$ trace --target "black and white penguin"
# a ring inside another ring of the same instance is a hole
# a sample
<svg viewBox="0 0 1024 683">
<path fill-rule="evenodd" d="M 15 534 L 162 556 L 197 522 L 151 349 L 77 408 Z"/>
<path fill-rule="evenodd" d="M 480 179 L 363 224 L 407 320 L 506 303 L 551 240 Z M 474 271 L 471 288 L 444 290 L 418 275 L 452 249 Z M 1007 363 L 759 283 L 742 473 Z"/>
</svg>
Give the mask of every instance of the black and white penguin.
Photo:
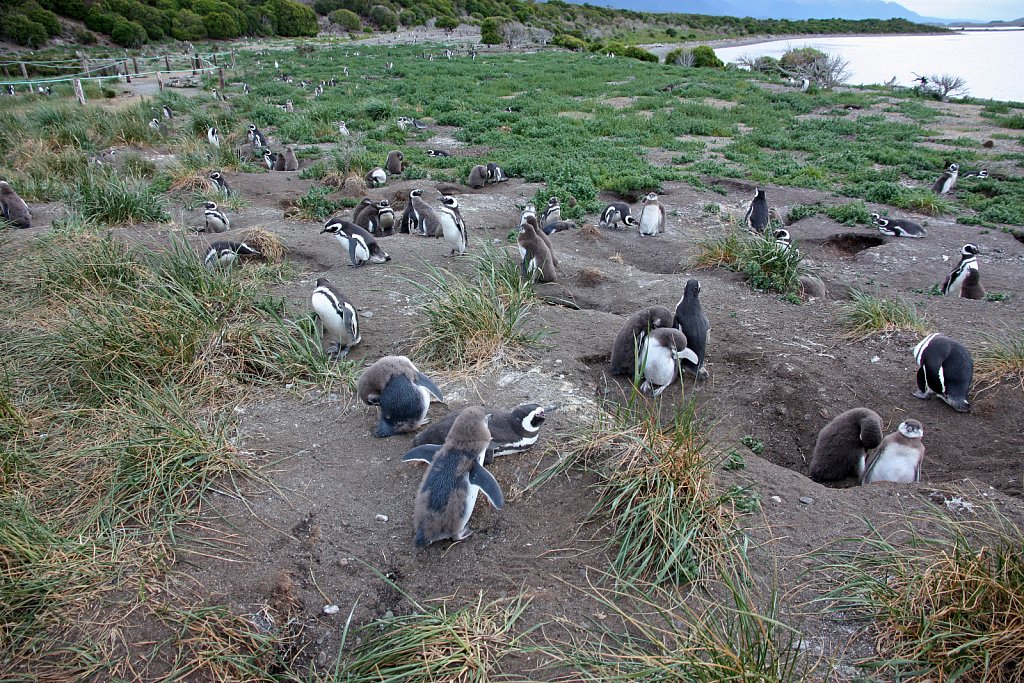
<svg viewBox="0 0 1024 683">
<path fill-rule="evenodd" d="M 426 153 L 428 157 L 439 158 L 452 156 L 447 152 L 442 150 L 428 149 Z"/>
<path fill-rule="evenodd" d="M 436 237 L 442 234 L 442 228 L 440 216 L 422 197 L 422 190 L 415 190 L 410 192 L 409 202 L 412 207 L 412 212 L 409 224 L 411 234 L 427 237 Z"/>
<path fill-rule="evenodd" d="M 695 364 L 684 357 L 683 364 L 684 370 L 695 375 L 697 379 L 706 379 L 708 373 L 704 366 L 711 325 L 703 310 L 698 297 L 702 287 L 697 279 L 691 279 L 686 282 L 683 294 L 675 309 L 673 325 L 686 335 L 687 346 L 697 357 Z"/>
<path fill-rule="evenodd" d="M 316 317 L 323 346 L 328 355 L 343 358 L 348 354 L 352 346 L 361 343 L 358 315 L 354 306 L 327 278 L 322 277 L 317 279 L 315 288 L 311 296 L 311 307 Z"/>
<path fill-rule="evenodd" d="M 116 161 L 117 150 L 112 148 L 90 157 L 90 161 L 96 165 L 100 166 L 109 165 L 113 165 Z"/>
<path fill-rule="evenodd" d="M 264 163 L 269 170 L 273 171 L 277 164 L 278 155 L 269 149 L 265 149 L 263 152 L 263 157 Z"/>
<path fill-rule="evenodd" d="M 387 181 L 387 174 L 382 168 L 376 167 L 366 174 L 365 179 L 369 187 L 377 187 L 385 185 Z"/>
<path fill-rule="evenodd" d="M 967 178 L 986 179 L 989 177 L 989 173 L 987 169 L 980 169 L 974 170 L 964 171 L 959 177 Z"/>
<path fill-rule="evenodd" d="M 389 201 L 385 199 L 376 203 L 375 207 L 377 215 L 377 228 L 381 235 L 389 235 L 394 233 L 395 217 L 394 210 L 391 206 Z"/>
<path fill-rule="evenodd" d="M 643 205 L 638 223 L 638 231 L 640 236 L 654 236 L 665 231 L 666 213 L 664 207 L 658 199 L 657 193 L 651 192 L 645 196 Z"/>
<path fill-rule="evenodd" d="M 268 141 L 266 137 L 255 124 L 250 124 L 248 130 L 248 139 L 255 147 L 264 148 L 268 146 Z"/>
<path fill-rule="evenodd" d="M 872 213 L 871 216 L 873 222 L 877 227 L 880 233 L 889 236 L 911 238 L 923 238 L 927 235 L 925 229 L 920 225 L 915 222 L 906 219 L 890 218 L 884 218 L 876 213 Z"/>
<path fill-rule="evenodd" d="M 521 259 L 521 273 L 524 279 L 531 282 L 538 282 L 547 283 L 556 281 L 555 258 L 548 242 L 537 229 L 535 218 L 531 216 L 521 227 L 517 239 L 517 243 Z"/>
<path fill-rule="evenodd" d="M 749 205 L 746 213 L 744 219 L 745 224 L 752 230 L 759 234 L 764 234 L 770 220 L 770 216 L 769 209 L 764 189 L 755 189 L 755 194 Z"/>
<path fill-rule="evenodd" d="M 204 216 L 205 222 L 203 231 L 209 233 L 221 233 L 230 230 L 230 221 L 227 215 L 219 209 L 216 203 L 207 201 L 204 205 Z"/>
<path fill-rule="evenodd" d="M 412 119 L 404 116 L 397 117 L 396 123 L 400 130 L 405 131 L 412 127 Z"/>
<path fill-rule="evenodd" d="M 620 221 L 625 225 L 631 227 L 638 227 L 638 222 L 632 217 L 630 207 L 626 204 L 622 202 L 613 202 L 606 207 L 601 215 L 599 223 L 599 228 L 605 228 L 613 226 L 617 228 Z"/>
<path fill-rule="evenodd" d="M 934 394 L 958 412 L 969 412 L 969 403 L 967 399 L 973 378 L 973 361 L 969 352 L 963 345 L 944 335 L 937 333 L 932 333 L 923 339 L 914 349 L 914 357 L 919 367 L 917 374 L 918 391 L 914 392 L 914 396 L 920 399 L 928 399 Z"/>
<path fill-rule="evenodd" d="M 207 141 L 212 145 L 219 148 L 220 146 L 220 138 L 218 130 L 216 127 L 209 127 L 207 133 Z"/>
<path fill-rule="evenodd" d="M 882 421 L 876 412 L 867 408 L 854 408 L 839 415 L 820 431 L 811 459 L 809 471 L 810 478 L 819 482 L 839 481 L 853 477 L 860 478 L 864 472 L 867 451 L 876 448 L 882 441 Z"/>
<path fill-rule="evenodd" d="M 164 119 L 169 120 L 173 119 L 173 113 L 168 105 L 163 105 L 161 109 L 162 115 Z"/>
<path fill-rule="evenodd" d="M 570 220 L 558 220 L 560 221 L 551 222 L 544 226 L 543 231 L 544 235 L 551 235 L 555 233 L 575 229 L 577 226 L 575 222 Z"/>
<path fill-rule="evenodd" d="M 243 242 L 225 241 L 218 241 L 210 244 L 204 259 L 205 266 L 210 269 L 218 267 L 230 267 L 244 257 L 257 257 L 262 256 L 261 252 L 249 246 Z"/>
<path fill-rule="evenodd" d="M 500 486 L 484 466 L 485 453 L 492 439 L 488 425 L 489 417 L 481 408 L 473 407 L 464 410 L 453 424 L 443 445 L 422 446 L 407 452 L 402 461 L 423 461 L 429 464 L 416 495 L 414 517 L 416 547 L 423 548 L 438 540 L 451 539 L 459 542 L 472 534 L 468 524 L 481 490 L 495 509 L 502 509 L 504 501 Z"/>
<path fill-rule="evenodd" d="M 613 375 L 633 377 L 636 365 L 636 361 L 647 335 L 654 329 L 673 326 L 674 322 L 674 314 L 664 306 L 656 305 L 641 310 L 631 316 L 616 335 L 611 352 L 611 371 Z"/>
<path fill-rule="evenodd" d="M 545 229 L 548 224 L 560 221 L 561 217 L 560 203 L 558 197 L 553 196 L 549 198 L 548 203 L 543 216 L 539 223 Z"/>
<path fill-rule="evenodd" d="M 960 262 L 946 278 L 941 288 L 942 294 L 957 296 L 965 298 L 980 299 L 984 297 L 984 291 L 981 287 L 979 267 L 977 255 L 981 252 L 977 245 L 968 243 L 963 246 L 960 252 L 961 258 Z"/>
<path fill-rule="evenodd" d="M 514 407 L 511 411 L 486 407 L 484 411 L 492 416 L 490 421 L 491 441 L 483 464 L 490 464 L 494 457 L 523 452 L 536 444 L 541 428 L 549 414 L 557 409 L 556 405 L 545 406 L 535 403 L 524 403 Z M 442 419 L 417 434 L 413 440 L 413 445 L 443 444 L 452 425 L 465 408 L 461 408 L 450 413 Z"/>
<path fill-rule="evenodd" d="M 411 190 L 400 220 L 399 225 L 398 232 L 402 234 L 418 234 L 419 230 L 418 225 L 418 219 L 416 215 L 412 199 L 413 197 L 422 195 L 422 189 Z"/>
<path fill-rule="evenodd" d="M 917 420 L 909 419 L 902 422 L 895 433 L 887 435 L 882 441 L 875 455 L 869 461 L 861 480 L 862 485 L 880 481 L 884 481 L 909 484 L 920 481 L 921 469 L 925 452 L 923 441 L 923 426 Z"/>
<path fill-rule="evenodd" d="M 27 229 L 31 227 L 31 213 L 26 202 L 22 199 L 7 181 L 0 181 L 0 213 L 7 222 L 20 229 Z"/>
<path fill-rule="evenodd" d="M 427 417 L 431 396 L 443 402 L 443 395 L 435 383 L 417 369 L 406 356 L 385 356 L 378 360 L 361 374 L 357 383 L 357 391 L 359 398 L 369 405 L 380 406 L 380 414 L 375 436 L 382 438 L 414 431 L 427 422 Z"/>
<path fill-rule="evenodd" d="M 932 187 L 932 191 L 940 195 L 944 195 L 950 192 L 955 186 L 958 178 L 959 170 L 959 165 L 956 163 L 951 163 L 947 169 L 943 173 L 935 182 Z"/>
<path fill-rule="evenodd" d="M 423 130 L 427 128 L 427 124 L 417 119 L 411 119 L 411 123 L 414 128 L 419 130 Z"/>
<path fill-rule="evenodd" d="M 16 94 L 15 89 L 13 85 L 8 84 L 6 87 L 6 91 L 9 96 L 15 96 Z"/>
<path fill-rule="evenodd" d="M 458 202 L 454 196 L 444 195 L 441 199 L 441 204 L 436 213 L 440 222 L 441 233 L 447 244 L 451 249 L 450 256 L 464 256 L 468 245 L 468 234 L 466 226 L 460 211 Z M 435 234 L 435 238 L 441 235 Z"/>
<path fill-rule="evenodd" d="M 147 126 L 153 131 L 160 132 L 162 128 L 159 118 L 152 118 Z"/>
<path fill-rule="evenodd" d="M 486 166 L 487 179 L 489 183 L 493 184 L 506 181 L 508 178 L 501 167 L 497 164 L 493 162 L 489 162 Z"/>
<path fill-rule="evenodd" d="M 288 99 L 285 104 L 284 108 L 287 113 L 294 113 L 294 106 L 292 100 Z"/>
<path fill-rule="evenodd" d="M 684 360 L 696 365 L 698 361 L 697 355 L 687 347 L 687 339 L 684 333 L 673 327 L 662 327 L 651 330 L 646 336 L 640 350 L 638 360 L 644 380 L 640 388 L 642 393 L 653 389 L 652 396 L 659 396 L 679 376 L 679 369 Z"/>
<path fill-rule="evenodd" d="M 386 164 L 386 172 L 394 176 L 400 175 L 403 171 L 404 154 L 401 151 L 395 150 L 388 153 Z"/>
<path fill-rule="evenodd" d="M 351 265 L 358 268 L 366 263 L 382 263 L 390 261 L 391 257 L 383 251 L 374 237 L 365 229 L 347 220 L 336 217 L 329 219 L 320 234 L 328 233 L 335 237 L 349 256 Z"/>
<path fill-rule="evenodd" d="M 343 137 L 349 137 L 350 133 L 345 121 L 339 121 L 338 129 L 339 133 Z"/>
<path fill-rule="evenodd" d="M 218 190 L 220 192 L 224 195 L 230 197 L 232 194 L 232 190 L 226 178 L 219 172 L 215 171 L 210 173 L 208 177 L 214 184 Z"/>
<path fill-rule="evenodd" d="M 482 165 L 475 165 L 471 170 L 467 183 L 471 188 L 478 189 L 484 187 L 488 179 L 487 170 L 486 166 Z"/>
<path fill-rule="evenodd" d="M 537 214 L 536 209 L 534 204 L 528 202 L 523 209 L 519 225 L 520 230 L 526 222 L 528 217 L 532 216 L 535 221 L 537 221 Z"/>
</svg>

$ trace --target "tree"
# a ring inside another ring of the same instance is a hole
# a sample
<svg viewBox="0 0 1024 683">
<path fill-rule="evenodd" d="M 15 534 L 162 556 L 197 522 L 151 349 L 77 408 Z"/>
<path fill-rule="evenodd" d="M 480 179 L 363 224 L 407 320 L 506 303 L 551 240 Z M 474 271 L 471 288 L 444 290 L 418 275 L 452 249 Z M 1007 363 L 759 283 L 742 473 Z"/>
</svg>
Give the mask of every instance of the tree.
<svg viewBox="0 0 1024 683">
<path fill-rule="evenodd" d="M 310 7 L 297 3 L 292 0 L 270 0 L 277 19 L 277 31 L 278 35 L 289 37 L 314 36 L 318 33 L 318 25 L 315 12 Z"/>
<path fill-rule="evenodd" d="M 359 30 L 362 24 L 360 17 L 352 11 L 345 9 L 333 10 L 329 15 L 329 20 L 334 24 L 338 25 L 344 30 L 350 32 L 355 32 Z"/>
<path fill-rule="evenodd" d="M 524 42 L 527 36 L 527 27 L 521 23 L 512 21 L 502 24 L 499 29 L 504 43 L 507 48 L 511 49 Z"/>
<path fill-rule="evenodd" d="M 215 39 L 220 39 L 237 37 L 242 33 L 241 29 L 233 17 L 223 12 L 216 12 L 206 16 L 204 22 L 208 37 Z"/>
<path fill-rule="evenodd" d="M 459 20 L 450 16 L 443 16 L 437 18 L 435 22 L 435 27 L 447 31 L 451 31 L 459 27 Z"/>
<path fill-rule="evenodd" d="M 45 27 L 38 23 L 33 21 L 23 14 L 13 13 L 6 16 L 0 24 L 0 30 L 7 37 L 15 43 L 33 48 L 39 48 L 47 42 L 48 36 Z"/>
<path fill-rule="evenodd" d="M 572 51 L 582 51 L 586 50 L 587 45 L 585 41 L 572 35 L 562 33 L 555 36 L 552 42 L 554 45 L 565 48 Z"/>
<path fill-rule="evenodd" d="M 965 79 L 951 74 L 930 75 L 931 87 L 942 101 L 946 101 L 949 95 L 966 95 L 968 90 Z"/>
<path fill-rule="evenodd" d="M 202 17 L 199 15 L 189 10 L 181 10 L 174 17 L 172 24 L 171 34 L 175 39 L 183 41 L 191 41 L 200 40 L 206 37 L 206 28 Z"/>
<path fill-rule="evenodd" d="M 115 43 L 123 47 L 130 48 L 136 48 L 141 46 L 149 39 L 145 29 L 139 23 L 118 17 L 110 34 L 111 40 Z"/>
<path fill-rule="evenodd" d="M 502 43 L 502 35 L 500 30 L 501 18 L 497 17 L 487 17 L 481 24 L 481 43 L 489 45 L 497 45 Z"/>
<path fill-rule="evenodd" d="M 370 10 L 369 19 L 379 30 L 386 31 L 396 31 L 398 26 L 398 15 L 391 9 L 382 5 L 376 5 Z"/>
</svg>

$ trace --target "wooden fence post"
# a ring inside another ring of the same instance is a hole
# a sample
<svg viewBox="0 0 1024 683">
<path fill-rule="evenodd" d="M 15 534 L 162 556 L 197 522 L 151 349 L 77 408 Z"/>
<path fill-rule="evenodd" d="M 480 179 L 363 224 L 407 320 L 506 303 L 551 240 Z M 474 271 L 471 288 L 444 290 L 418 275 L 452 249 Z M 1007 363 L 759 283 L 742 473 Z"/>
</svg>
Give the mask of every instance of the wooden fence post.
<svg viewBox="0 0 1024 683">
<path fill-rule="evenodd" d="M 218 66 L 217 58 L 217 54 L 216 53 L 212 53 L 212 62 L 214 66 Z"/>
<path fill-rule="evenodd" d="M 225 82 L 225 76 L 223 68 L 219 68 L 219 81 L 222 94 L 226 87 Z"/>
<path fill-rule="evenodd" d="M 230 52 L 230 58 L 231 56 L 230 65 L 233 69 L 235 66 L 235 51 L 233 47 Z"/>
<path fill-rule="evenodd" d="M 164 57 L 165 65 L 167 71 L 171 71 L 171 68 L 169 62 L 169 58 L 165 53 Z"/>
<path fill-rule="evenodd" d="M 132 55 L 133 69 L 135 75 L 139 75 L 139 71 L 136 57 Z"/>
<path fill-rule="evenodd" d="M 84 105 L 86 100 L 85 99 L 82 83 L 80 79 L 75 79 L 73 83 L 75 95 L 80 105 Z"/>
<path fill-rule="evenodd" d="M 158 90 L 162 92 L 164 88 L 164 86 L 160 71 L 159 70 L 156 74 L 158 86 Z"/>
<path fill-rule="evenodd" d="M 19 62 L 19 64 L 23 78 L 27 79 L 28 77 L 26 66 L 24 62 Z"/>
</svg>

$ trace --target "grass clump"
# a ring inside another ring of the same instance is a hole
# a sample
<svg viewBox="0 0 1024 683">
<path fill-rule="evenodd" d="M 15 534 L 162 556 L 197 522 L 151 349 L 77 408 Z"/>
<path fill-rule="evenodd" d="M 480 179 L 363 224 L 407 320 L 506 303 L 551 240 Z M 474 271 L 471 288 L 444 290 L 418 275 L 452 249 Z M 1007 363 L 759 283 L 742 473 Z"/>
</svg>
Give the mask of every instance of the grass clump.
<svg viewBox="0 0 1024 683">
<path fill-rule="evenodd" d="M 727 235 L 698 242 L 698 252 L 692 263 L 693 267 L 700 270 L 721 267 L 735 269 L 743 249 L 742 239 L 739 234 L 734 232 Z"/>
<path fill-rule="evenodd" d="M 698 242 L 698 252 L 691 265 L 697 269 L 707 269 L 721 267 L 744 274 L 754 289 L 791 296 L 799 296 L 801 289 L 799 278 L 808 272 L 803 263 L 803 257 L 795 245 L 787 248 L 771 235 L 747 235 L 734 232 L 728 235 Z"/>
<path fill-rule="evenodd" d="M 168 219 L 162 199 L 154 192 L 147 182 L 130 176 L 121 176 L 92 171 L 82 175 L 75 186 L 70 189 L 66 199 L 69 205 L 76 207 L 87 220 L 111 226 L 163 221 Z"/>
<path fill-rule="evenodd" d="M 922 334 L 926 333 L 928 328 L 924 315 L 918 313 L 915 305 L 898 298 L 894 300 L 879 298 L 855 289 L 852 293 L 852 302 L 847 305 L 843 313 L 844 322 L 849 330 L 848 335 L 854 338 L 863 339 L 876 334 L 903 331 L 910 331 Z"/>
<path fill-rule="evenodd" d="M 1005 379 L 1024 390 L 1024 333 L 1018 332 L 1007 332 L 1002 335 L 983 335 L 987 345 L 975 354 L 975 367 L 977 376 L 980 381 L 994 384 Z"/>
</svg>

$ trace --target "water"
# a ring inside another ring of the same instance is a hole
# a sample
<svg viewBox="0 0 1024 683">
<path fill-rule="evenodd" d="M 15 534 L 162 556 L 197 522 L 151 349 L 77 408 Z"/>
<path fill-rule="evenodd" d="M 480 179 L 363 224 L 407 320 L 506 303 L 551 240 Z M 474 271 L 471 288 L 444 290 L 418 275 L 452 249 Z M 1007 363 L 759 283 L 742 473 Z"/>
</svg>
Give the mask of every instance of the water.
<svg viewBox="0 0 1024 683">
<path fill-rule="evenodd" d="M 743 56 L 757 57 L 765 55 L 778 58 L 790 48 L 810 47 L 832 54 L 838 54 L 849 61 L 850 85 L 885 83 L 895 75 L 899 85 L 914 86 L 914 73 L 922 75 L 953 74 L 966 80 L 969 96 L 1024 103 L 1024 30 L 972 30 L 949 35 L 902 36 L 866 36 L 823 38 L 794 38 L 714 50 L 719 58 L 726 62 L 734 61 Z"/>
</svg>

